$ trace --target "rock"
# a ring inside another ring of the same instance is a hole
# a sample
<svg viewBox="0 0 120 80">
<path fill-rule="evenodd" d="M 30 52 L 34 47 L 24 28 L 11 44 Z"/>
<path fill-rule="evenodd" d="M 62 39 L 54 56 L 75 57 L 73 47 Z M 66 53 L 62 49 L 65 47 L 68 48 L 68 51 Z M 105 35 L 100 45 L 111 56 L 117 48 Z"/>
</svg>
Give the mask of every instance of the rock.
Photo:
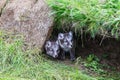
<svg viewBox="0 0 120 80">
<path fill-rule="evenodd" d="M 0 29 L 3 30 L 7 31 L 12 32 L 15 34 L 20 34 L 24 35 L 25 44 L 30 48 L 34 48 L 36 47 L 42 49 L 42 47 L 46 39 L 50 36 L 47 35 L 50 34 L 52 30 L 53 22 L 53 17 L 52 17 L 49 15 L 51 10 L 50 9 L 46 3 L 45 4 L 45 0 L 9 0 L 9 1 L 4 8 L 4 10 L 1 15 L 0 20 Z M 1 0 L 0 2 L 3 1 L 4 1 L 6 0 Z M 0 5 L 0 6 L 5 4 L 4 3 Z"/>
<path fill-rule="evenodd" d="M 0 0 L 0 16 L 2 12 L 2 11 L 5 6 L 7 2 L 6 0 Z"/>
</svg>

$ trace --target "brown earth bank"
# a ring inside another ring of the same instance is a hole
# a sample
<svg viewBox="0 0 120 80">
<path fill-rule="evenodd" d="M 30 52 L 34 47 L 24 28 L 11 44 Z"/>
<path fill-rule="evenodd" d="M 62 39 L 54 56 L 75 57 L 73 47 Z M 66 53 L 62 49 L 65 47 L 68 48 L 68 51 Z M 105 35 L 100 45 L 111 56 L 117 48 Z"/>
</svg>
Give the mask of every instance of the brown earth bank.
<svg viewBox="0 0 120 80">
<path fill-rule="evenodd" d="M 79 37 L 74 35 L 74 37 L 76 40 L 76 50 L 75 55 L 76 53 L 76 58 L 81 57 L 83 58 L 81 59 L 86 59 L 89 55 L 93 54 L 98 57 L 99 61 L 100 59 L 99 63 L 103 65 L 107 65 L 111 67 L 110 69 L 105 68 L 105 70 L 113 71 L 111 69 L 111 68 L 115 68 L 113 69 L 116 70 L 120 71 L 120 41 L 119 39 L 109 38 L 111 37 L 107 38 L 103 38 L 103 36 L 97 36 L 94 38 L 93 38 L 88 34 L 85 35 L 84 33 L 82 38 L 82 40 L 80 35 Z M 52 39 L 56 39 L 57 36 L 59 32 L 65 32 L 62 30 L 58 30 L 54 29 L 51 37 Z M 67 59 L 64 61 L 63 62 L 68 65 L 74 66 L 69 59 L 69 55 L 67 55 Z M 81 65 L 79 66 L 84 68 L 83 65 Z"/>
<path fill-rule="evenodd" d="M 90 35 L 88 35 L 85 37 L 84 38 L 82 41 L 80 38 L 77 40 L 76 51 L 76 58 L 75 62 L 71 62 L 70 59 L 69 55 L 66 55 L 66 59 L 64 60 L 58 60 L 51 58 L 50 59 L 56 62 L 56 61 L 60 63 L 68 65 L 72 67 L 76 67 L 82 71 L 83 72 L 92 76 L 95 75 L 93 76 L 97 76 L 100 74 L 96 72 L 90 68 L 86 67 L 84 64 L 84 62 L 89 55 L 94 54 L 100 61 L 99 60 L 100 65 L 107 65 L 107 68 L 106 66 L 101 68 L 102 69 L 106 72 L 111 73 L 115 72 L 116 73 L 118 72 L 119 74 L 120 68 L 120 45 L 119 47 L 120 43 L 120 40 L 117 40 L 112 38 L 108 38 L 104 39 L 101 43 L 102 37 L 99 37 L 101 36 L 94 38 L 96 39 L 91 38 Z M 80 63 L 78 62 L 77 64 L 77 59 L 80 58 Z M 106 73 L 101 73 L 101 75 L 108 74 Z M 81 45 L 83 44 L 84 46 Z"/>
<path fill-rule="evenodd" d="M 115 69 L 120 71 L 120 40 L 118 40 L 111 38 L 106 38 L 103 40 L 102 41 L 102 37 L 97 37 L 94 39 L 88 36 L 86 37 L 81 41 L 81 39 L 78 40 L 77 42 L 78 42 L 76 50 L 76 55 L 77 57 L 81 56 L 83 58 L 89 57 L 87 56 L 93 54 L 95 55 L 100 59 L 100 63 L 104 65 L 108 65 L 115 68 Z M 82 46 L 83 43 L 83 48 Z"/>
<path fill-rule="evenodd" d="M 76 40 L 76 51 L 75 53 L 77 58 L 79 57 L 83 57 L 81 58 L 86 59 L 89 55 L 93 54 L 98 57 L 100 61 L 99 62 L 100 64 L 107 65 L 114 68 L 116 70 L 120 71 L 120 40 L 118 39 L 119 40 L 112 38 L 103 38 L 103 36 L 97 36 L 94 38 L 90 37 L 90 35 L 86 34 L 88 35 L 83 35 L 83 36 L 82 40 L 80 35 L 79 37 L 74 36 L 74 37 Z M 57 36 L 59 32 L 65 32 L 61 30 L 58 30 L 54 29 L 52 34 L 51 39 L 56 39 Z M 67 59 L 64 61 L 63 62 L 68 65 L 72 65 L 73 66 L 69 60 L 69 55 L 67 55 Z M 105 69 L 108 70 L 110 69 Z"/>
</svg>

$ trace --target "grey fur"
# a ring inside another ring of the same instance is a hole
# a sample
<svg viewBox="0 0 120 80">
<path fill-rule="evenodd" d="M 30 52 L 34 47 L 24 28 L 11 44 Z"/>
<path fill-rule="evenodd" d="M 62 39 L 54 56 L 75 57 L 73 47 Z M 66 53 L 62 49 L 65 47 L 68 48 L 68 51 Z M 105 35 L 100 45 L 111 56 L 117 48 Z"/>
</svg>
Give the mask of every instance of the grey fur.
<svg viewBox="0 0 120 80">
<path fill-rule="evenodd" d="M 71 60 L 75 60 L 75 51 L 73 45 L 74 45 L 73 41 L 74 43 L 73 38 L 73 33 L 71 31 L 67 33 L 59 33 L 58 36 L 58 40 L 59 44 L 62 49 L 62 55 L 64 60 L 65 58 L 65 52 L 69 52 L 70 54 Z"/>
<path fill-rule="evenodd" d="M 74 45 L 73 41 L 74 43 L 73 38 L 73 34 L 71 31 L 67 33 L 59 33 L 58 35 L 58 39 L 55 41 L 47 41 L 45 45 L 46 54 L 47 54 L 53 57 L 54 58 L 58 58 L 59 56 L 60 53 L 60 55 L 60 57 L 63 59 L 65 59 L 65 52 L 69 52 L 70 54 L 70 56 L 71 60 L 75 60 L 75 54 Z M 60 51 L 61 50 L 62 53 L 61 54 Z"/>
<path fill-rule="evenodd" d="M 52 58 L 57 58 L 59 54 L 60 50 L 60 48 L 58 42 L 59 41 L 47 41 L 45 45 L 46 54 L 49 54 L 47 55 L 54 57 Z"/>
</svg>

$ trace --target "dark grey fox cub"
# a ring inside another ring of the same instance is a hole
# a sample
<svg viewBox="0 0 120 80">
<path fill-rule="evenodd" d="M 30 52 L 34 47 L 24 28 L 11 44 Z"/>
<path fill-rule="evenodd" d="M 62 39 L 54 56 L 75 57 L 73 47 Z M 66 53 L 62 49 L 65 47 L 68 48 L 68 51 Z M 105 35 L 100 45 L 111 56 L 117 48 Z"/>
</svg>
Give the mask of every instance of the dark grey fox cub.
<svg viewBox="0 0 120 80">
<path fill-rule="evenodd" d="M 60 58 L 65 59 L 65 53 L 68 52 L 70 53 L 70 57 L 72 61 L 75 60 L 75 50 L 74 45 L 73 41 L 74 43 L 73 39 L 73 35 L 71 31 L 67 33 L 59 33 L 58 36 L 57 41 L 47 41 L 45 45 L 45 49 L 47 54 L 55 58 L 62 57 Z M 60 53 L 61 52 L 63 53 Z"/>
<path fill-rule="evenodd" d="M 64 60 L 65 58 L 65 54 L 66 52 L 70 53 L 70 58 L 72 61 L 75 60 L 75 46 L 73 38 L 73 33 L 71 31 L 67 33 L 59 33 L 58 36 L 58 43 L 59 43 L 61 50 L 62 48 L 62 53 L 61 53 Z"/>
</svg>

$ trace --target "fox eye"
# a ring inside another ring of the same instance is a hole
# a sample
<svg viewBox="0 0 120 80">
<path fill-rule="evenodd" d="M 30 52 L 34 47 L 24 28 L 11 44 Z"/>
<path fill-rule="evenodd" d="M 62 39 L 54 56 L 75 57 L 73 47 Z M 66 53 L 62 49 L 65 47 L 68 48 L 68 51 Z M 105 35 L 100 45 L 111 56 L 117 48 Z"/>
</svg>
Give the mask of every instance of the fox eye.
<svg viewBox="0 0 120 80">
<path fill-rule="evenodd" d="M 46 47 L 50 47 L 51 46 L 51 42 L 49 41 L 46 42 Z"/>
<path fill-rule="evenodd" d="M 68 40 L 70 37 L 71 36 L 67 36 Z"/>
<path fill-rule="evenodd" d="M 57 53 L 61 52 L 59 51 L 61 50 L 57 50 Z"/>
<path fill-rule="evenodd" d="M 72 36 L 68 36 L 67 38 L 68 40 L 72 40 Z"/>
<path fill-rule="evenodd" d="M 64 36 L 61 32 L 58 36 L 58 39 L 63 39 L 64 37 Z"/>
</svg>

